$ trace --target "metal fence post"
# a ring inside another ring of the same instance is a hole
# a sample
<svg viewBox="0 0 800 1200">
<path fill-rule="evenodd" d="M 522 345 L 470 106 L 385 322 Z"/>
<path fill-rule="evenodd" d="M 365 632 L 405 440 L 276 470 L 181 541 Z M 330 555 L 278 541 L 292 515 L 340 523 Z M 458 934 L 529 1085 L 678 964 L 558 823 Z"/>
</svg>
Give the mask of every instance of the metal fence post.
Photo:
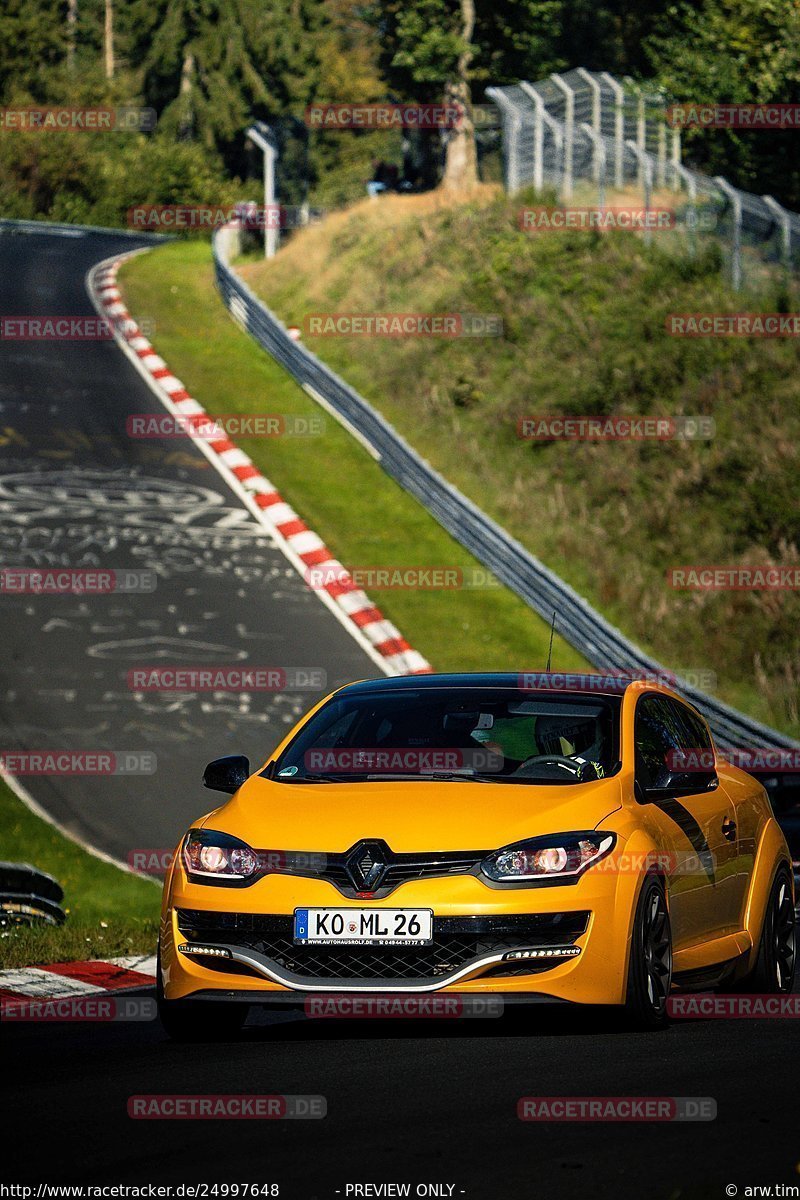
<svg viewBox="0 0 800 1200">
<path fill-rule="evenodd" d="M 556 122 L 546 111 L 543 98 L 530 83 L 524 81 L 519 85 L 533 103 L 535 108 L 534 127 L 533 178 L 534 189 L 540 193 L 544 185 L 544 128 L 546 123 L 550 121 L 550 128 Z"/>
<path fill-rule="evenodd" d="M 636 141 L 628 140 L 626 144 L 635 156 L 639 167 L 640 176 L 643 182 L 645 214 L 651 209 L 653 177 L 652 160 L 646 152 L 641 150 Z M 643 233 L 643 240 L 647 245 L 652 241 L 652 232 L 646 221 Z"/>
<path fill-rule="evenodd" d="M 600 139 L 601 133 L 602 90 L 600 85 L 591 73 L 584 68 L 578 68 L 576 73 L 587 83 L 592 93 L 592 128 L 595 136 L 592 140 L 595 150 L 593 161 L 593 178 L 595 183 L 600 183 L 599 168 L 599 160 L 598 143 L 595 139 Z M 605 173 L 605 162 L 603 168 Z"/>
<path fill-rule="evenodd" d="M 646 138 L 646 115 L 645 98 L 643 92 L 639 90 L 637 98 L 637 131 L 636 142 L 642 156 L 646 153 L 647 149 Z M 638 181 L 641 186 L 644 182 L 644 165 L 642 157 L 638 156 L 639 165 L 639 174 Z"/>
<path fill-rule="evenodd" d="M 535 190 L 539 193 L 542 189 L 544 181 L 544 128 L 545 122 L 543 97 L 530 85 L 523 83 L 522 87 L 533 101 L 535 110 L 534 123 L 533 181 Z"/>
<path fill-rule="evenodd" d="M 781 230 L 781 261 L 788 271 L 791 266 L 791 220 L 789 212 L 782 207 L 771 195 L 763 195 L 761 198 L 774 217 Z"/>
<path fill-rule="evenodd" d="M 666 180 L 666 165 L 667 153 L 666 149 L 667 133 L 666 126 L 663 121 L 659 120 L 657 129 L 658 135 L 657 168 L 657 185 L 664 188 Z"/>
<path fill-rule="evenodd" d="M 564 199 L 570 199 L 573 192 L 573 161 L 575 94 L 560 75 L 553 73 L 550 77 L 556 85 L 564 94 L 566 102 L 564 129 L 563 172 L 562 194 Z"/>
<path fill-rule="evenodd" d="M 278 153 L 277 143 L 273 132 L 265 123 L 258 122 L 247 130 L 247 137 L 262 151 L 264 158 L 264 235 L 265 257 L 270 259 L 277 252 L 279 231 L 279 226 L 274 222 L 275 208 L 275 165 Z"/>
<path fill-rule="evenodd" d="M 741 241 L 742 223 L 742 204 L 739 192 L 721 176 L 716 176 L 713 181 L 730 202 L 732 213 L 733 225 L 731 251 L 732 255 L 731 272 L 731 280 L 734 291 L 740 290 L 742 279 Z"/>
<path fill-rule="evenodd" d="M 624 105 L 625 99 L 624 90 L 619 82 L 607 72 L 603 72 L 601 76 L 604 83 L 613 91 L 615 98 L 615 186 L 619 189 L 623 188 L 624 178 Z"/>
<path fill-rule="evenodd" d="M 503 114 L 503 131 L 504 169 L 506 190 L 511 195 L 520 189 L 521 183 L 519 164 L 519 141 L 522 125 L 522 119 L 519 109 L 509 101 L 500 88 L 488 88 L 487 93 L 498 106 Z"/>
<path fill-rule="evenodd" d="M 596 170 L 596 178 L 598 190 L 597 197 L 598 208 L 603 209 L 605 205 L 605 194 L 606 178 L 607 156 L 605 143 L 601 135 L 596 132 L 590 125 L 584 123 L 579 126 L 592 143 L 594 151 L 593 159 Z"/>
<path fill-rule="evenodd" d="M 690 257 L 695 257 L 697 250 L 697 209 L 696 205 L 697 189 L 696 181 L 690 172 L 681 164 L 673 161 L 673 166 L 677 179 L 684 181 L 689 199 L 687 210 L 687 239 Z"/>
<path fill-rule="evenodd" d="M 681 176 L 679 170 L 681 163 L 681 134 L 679 128 L 673 128 L 671 132 L 671 158 L 673 177 L 673 186 L 674 190 L 678 190 Z"/>
</svg>

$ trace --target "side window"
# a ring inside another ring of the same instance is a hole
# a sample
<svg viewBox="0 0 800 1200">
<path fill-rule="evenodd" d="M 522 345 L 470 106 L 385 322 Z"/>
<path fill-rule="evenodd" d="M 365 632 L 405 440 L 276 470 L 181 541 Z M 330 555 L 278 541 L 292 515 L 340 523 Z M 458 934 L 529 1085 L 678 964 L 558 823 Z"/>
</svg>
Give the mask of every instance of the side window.
<svg viewBox="0 0 800 1200">
<path fill-rule="evenodd" d="M 691 779 L 693 774 L 699 790 L 703 790 L 708 786 L 709 772 L 713 773 L 715 769 L 715 758 L 712 741 L 705 722 L 694 713 L 685 705 L 677 701 L 670 701 L 671 706 L 675 711 L 676 726 L 678 730 L 678 748 L 682 753 L 676 769 L 689 771 Z"/>
<path fill-rule="evenodd" d="M 637 780 L 645 787 L 665 787 L 668 773 L 668 756 L 677 746 L 674 714 L 668 701 L 658 697 L 646 697 L 639 701 L 636 709 L 634 738 L 635 744 L 635 772 Z"/>
<path fill-rule="evenodd" d="M 670 770 L 713 770 L 713 746 L 705 723 L 683 704 L 664 697 L 644 697 L 637 706 L 635 724 L 635 776 L 644 787 L 661 787 L 666 785 Z M 698 781 L 698 791 L 703 786 Z"/>
<path fill-rule="evenodd" d="M 676 719 L 680 738 L 679 745 L 682 750 L 693 751 L 708 751 L 713 750 L 711 739 L 705 722 L 701 719 L 686 706 L 676 701 L 670 701 L 671 705 L 676 711 Z"/>
</svg>

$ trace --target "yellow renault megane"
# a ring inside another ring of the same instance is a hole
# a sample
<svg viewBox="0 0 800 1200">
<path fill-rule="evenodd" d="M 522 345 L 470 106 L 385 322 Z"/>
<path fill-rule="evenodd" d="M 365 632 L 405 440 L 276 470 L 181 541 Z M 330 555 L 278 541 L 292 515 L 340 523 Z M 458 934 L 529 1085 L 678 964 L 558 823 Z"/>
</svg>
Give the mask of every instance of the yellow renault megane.
<svg viewBox="0 0 800 1200">
<path fill-rule="evenodd" d="M 505 1002 L 542 1000 L 621 1006 L 639 1027 L 657 1027 L 667 1019 L 669 991 L 736 987 L 761 992 L 791 991 L 795 949 L 793 879 L 788 848 L 762 785 L 718 756 L 701 715 L 665 686 L 594 676 L 559 677 L 483 674 L 391 678 L 355 683 L 334 692 L 307 714 L 254 774 L 243 756 L 218 759 L 207 766 L 203 783 L 232 797 L 195 823 L 182 840 L 165 883 L 159 949 L 158 1004 L 165 1029 L 177 1039 L 228 1036 L 241 1026 L 251 1004 L 303 1003 L 309 996 L 501 996 Z"/>
</svg>

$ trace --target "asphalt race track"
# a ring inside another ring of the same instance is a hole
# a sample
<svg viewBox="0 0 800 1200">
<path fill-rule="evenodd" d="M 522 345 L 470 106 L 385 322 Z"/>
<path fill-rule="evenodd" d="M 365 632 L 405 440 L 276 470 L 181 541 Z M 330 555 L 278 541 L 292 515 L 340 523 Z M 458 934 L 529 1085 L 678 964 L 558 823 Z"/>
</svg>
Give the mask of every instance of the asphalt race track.
<svg viewBox="0 0 800 1200">
<path fill-rule="evenodd" d="M 797 1083 L 797 1020 L 680 1020 L 658 1035 L 625 1033 L 605 1014 L 543 1007 L 485 1020 L 309 1021 L 299 1016 L 255 1017 L 240 1042 L 194 1046 L 171 1045 L 155 1022 L 30 1024 L 3 1029 L 2 1071 L 10 1101 L 2 1121 L 2 1177 L 18 1183 L 277 1183 L 282 1198 L 345 1197 L 347 1184 L 435 1184 L 452 1197 L 643 1197 L 725 1197 L 727 1185 L 800 1185 L 800 1108 Z M 124 859 L 137 847 L 172 846 L 189 819 L 210 806 L 198 780 L 207 758 L 237 750 L 263 760 L 284 728 L 315 698 L 310 692 L 190 699 L 149 694 L 137 699 L 126 687 L 126 672 L 134 662 L 217 662 L 323 668 L 330 687 L 340 680 L 377 674 L 377 668 L 300 579 L 195 447 L 183 442 L 132 442 L 124 431 L 128 413 L 160 411 L 156 400 L 116 346 L 103 342 L 0 342 L 0 513 L 4 564 L 151 568 L 158 576 L 156 591 L 129 597 L 1 597 L 6 646 L 0 700 L 3 747 L 153 750 L 159 766 L 152 776 L 22 780 L 53 816 L 103 849 Z M 4 314 L 93 314 L 83 282 L 89 265 L 132 244 L 127 238 L 0 234 L 0 309 Z M 717 1120 L 691 1123 L 521 1123 L 516 1102 L 525 1096 L 711 1096 L 717 1103 Z M 321 1094 L 328 1104 L 325 1120 L 132 1121 L 126 1114 L 130 1095 L 167 1094 Z"/>
<path fill-rule="evenodd" d="M 154 1023 L 18 1026 L 4 1039 L 3 1072 L 14 1095 L 12 1110 L 3 1120 L 4 1172 L 8 1179 L 114 1183 L 278 1182 L 281 1196 L 299 1200 L 343 1196 L 347 1183 L 408 1181 L 456 1184 L 452 1195 L 491 1200 L 504 1196 L 539 1197 L 723 1197 L 728 1185 L 796 1184 L 800 1142 L 795 1062 L 799 1043 L 792 1020 L 680 1022 L 658 1035 L 619 1033 L 595 1015 L 541 1007 L 523 1016 L 469 1021 L 286 1021 L 245 1031 L 242 1042 L 195 1047 L 169 1044 Z M 718 1099 L 717 1121 L 691 1124 L 532 1124 L 517 1120 L 516 1101 L 522 1096 L 710 1096 Z M 126 1114 L 129 1095 L 257 1094 L 325 1095 L 328 1115 L 319 1121 L 211 1120 L 130 1120 Z"/>
<path fill-rule="evenodd" d="M 138 848 L 172 847 L 189 821 L 215 805 L 199 783 L 206 760 L 239 751 L 259 763 L 313 700 L 340 682 L 378 675 L 380 670 L 315 595 L 191 439 L 135 440 L 126 434 L 127 415 L 165 411 L 135 369 L 112 341 L 4 341 L 0 341 L 0 553 L 4 565 L 154 571 L 158 583 L 152 593 L 81 596 L 2 596 L 1 609 L 6 654 L 0 693 L 1 750 L 67 748 L 156 753 L 156 771 L 150 776 L 28 778 L 21 781 L 59 822 L 124 861 Z M 6 315 L 96 316 L 83 280 L 91 264 L 137 245 L 129 239 L 95 235 L 75 236 L 0 234 L 0 311 Z M 311 690 L 234 694 L 136 693 L 127 686 L 128 671 L 137 666 L 237 666 L 324 669 L 328 686 Z"/>
</svg>

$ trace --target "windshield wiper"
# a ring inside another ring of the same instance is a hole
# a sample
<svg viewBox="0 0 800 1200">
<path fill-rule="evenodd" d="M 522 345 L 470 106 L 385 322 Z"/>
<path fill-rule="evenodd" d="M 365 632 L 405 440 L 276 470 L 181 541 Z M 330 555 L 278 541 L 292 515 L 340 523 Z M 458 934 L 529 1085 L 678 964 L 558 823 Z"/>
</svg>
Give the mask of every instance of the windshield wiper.
<svg viewBox="0 0 800 1200">
<path fill-rule="evenodd" d="M 282 782 L 299 783 L 331 783 L 345 781 L 351 777 L 345 775 L 310 773 L 309 774 L 290 776 L 276 776 L 276 781 Z"/>
<path fill-rule="evenodd" d="M 428 781 L 473 781 L 482 782 L 493 781 L 494 777 L 475 773 L 469 773 L 438 771 L 418 773 L 405 772 L 389 773 L 391 772 L 370 774 L 365 777 L 369 781 L 396 781 L 408 780 L 417 781 L 421 780 Z"/>
</svg>

